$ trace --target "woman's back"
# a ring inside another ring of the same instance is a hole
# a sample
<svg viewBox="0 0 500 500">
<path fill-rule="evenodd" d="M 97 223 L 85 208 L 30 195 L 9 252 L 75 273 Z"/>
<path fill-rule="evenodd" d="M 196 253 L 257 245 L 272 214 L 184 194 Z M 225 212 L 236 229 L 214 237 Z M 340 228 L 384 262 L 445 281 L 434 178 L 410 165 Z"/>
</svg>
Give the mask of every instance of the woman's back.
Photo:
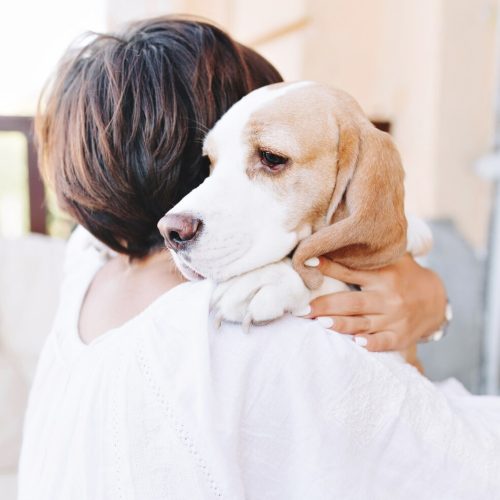
<svg viewBox="0 0 500 500">
<path fill-rule="evenodd" d="M 166 290 L 181 280 L 170 277 L 171 269 L 162 257 L 160 266 L 150 260 L 144 261 L 139 273 L 127 272 L 119 257 L 108 259 L 101 249 L 93 248 L 93 239 L 79 227 L 69 242 L 61 302 L 54 326 L 42 353 L 30 399 L 24 434 L 23 450 L 20 467 L 20 498 L 74 499 L 81 498 L 176 498 L 205 498 L 197 483 L 195 470 L 187 449 L 178 438 L 175 426 L 165 418 L 164 410 L 148 392 L 142 369 L 144 330 L 148 330 L 148 321 L 169 297 Z"/>
<path fill-rule="evenodd" d="M 103 258 L 90 247 L 69 262 L 59 313 L 41 359 L 28 410 L 20 471 L 20 499 L 56 499 L 163 498 L 294 499 L 427 498 L 495 498 L 499 491 L 500 444 L 500 400 L 464 396 L 448 398 L 414 370 L 391 355 L 368 353 L 340 335 L 325 332 L 313 322 L 289 317 L 244 334 L 237 325 L 225 325 L 217 332 L 209 315 L 210 283 L 185 283 L 160 296 L 139 315 L 85 345 L 78 336 L 77 321 L 87 286 L 103 264 Z"/>
<path fill-rule="evenodd" d="M 118 255 L 106 261 L 96 274 L 86 293 L 81 309 L 78 322 L 79 335 L 83 342 L 88 344 L 109 330 L 114 329 L 126 323 L 138 315 L 159 297 L 175 286 L 184 281 L 171 259 L 169 252 L 163 251 L 154 254 L 144 259 L 131 261 L 127 256 Z"/>
</svg>

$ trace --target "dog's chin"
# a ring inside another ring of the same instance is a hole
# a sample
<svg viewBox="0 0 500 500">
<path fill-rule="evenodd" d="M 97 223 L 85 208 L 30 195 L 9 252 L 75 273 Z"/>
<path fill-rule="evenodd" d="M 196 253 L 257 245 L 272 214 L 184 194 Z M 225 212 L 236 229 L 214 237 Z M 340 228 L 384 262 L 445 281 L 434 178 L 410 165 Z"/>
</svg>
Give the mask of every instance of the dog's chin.
<svg viewBox="0 0 500 500">
<path fill-rule="evenodd" d="M 269 259 L 235 259 L 224 265 L 217 264 L 212 262 L 208 267 L 205 262 L 199 263 L 194 258 L 188 263 L 184 263 L 185 267 L 200 276 L 204 279 L 208 279 L 216 283 L 220 283 L 225 282 L 231 279 L 254 271 L 260 268 L 281 260 L 285 258 L 289 254 L 285 254 L 277 258 Z"/>
<path fill-rule="evenodd" d="M 247 269 L 243 269 L 243 268 L 235 270 L 233 269 L 213 267 L 199 271 L 197 269 L 196 263 L 187 263 L 180 257 L 176 255 L 174 258 L 176 265 L 186 279 L 193 281 L 208 279 L 214 282 L 219 283 L 224 282 L 232 278 L 253 270 L 255 268 Z"/>
<path fill-rule="evenodd" d="M 253 271 L 272 262 L 265 262 L 264 264 L 254 265 L 237 265 L 240 263 L 236 261 L 229 266 L 219 267 L 214 266 L 207 269 L 203 269 L 203 279 L 209 279 L 216 283 L 221 283 L 229 280 L 236 277 Z M 194 271 L 193 267 L 189 266 L 192 271 Z"/>
</svg>

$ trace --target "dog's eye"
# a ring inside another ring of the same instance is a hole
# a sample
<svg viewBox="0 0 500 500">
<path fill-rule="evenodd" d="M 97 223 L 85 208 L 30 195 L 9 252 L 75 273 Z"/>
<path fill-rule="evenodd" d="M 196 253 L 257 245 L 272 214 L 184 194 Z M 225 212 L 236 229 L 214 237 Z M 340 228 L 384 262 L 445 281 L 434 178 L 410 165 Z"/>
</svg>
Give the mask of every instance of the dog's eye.
<svg viewBox="0 0 500 500">
<path fill-rule="evenodd" d="M 272 153 L 268 151 L 261 151 L 260 156 L 262 164 L 266 166 L 269 170 L 275 171 L 279 170 L 286 164 L 288 159 L 282 156 Z"/>
</svg>

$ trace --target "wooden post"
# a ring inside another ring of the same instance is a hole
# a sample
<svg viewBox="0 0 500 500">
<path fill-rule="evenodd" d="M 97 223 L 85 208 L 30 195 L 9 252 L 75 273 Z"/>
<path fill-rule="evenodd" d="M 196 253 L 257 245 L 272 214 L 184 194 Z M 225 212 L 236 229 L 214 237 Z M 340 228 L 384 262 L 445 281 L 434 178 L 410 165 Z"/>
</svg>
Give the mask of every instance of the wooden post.
<svg viewBox="0 0 500 500">
<path fill-rule="evenodd" d="M 27 143 L 28 183 L 29 199 L 29 208 L 30 232 L 46 234 L 46 216 L 45 193 L 42 181 L 38 170 L 37 161 L 37 156 L 34 144 L 33 131 L 33 118 L 26 116 L 0 116 L 0 132 L 20 132 L 25 136 Z"/>
</svg>

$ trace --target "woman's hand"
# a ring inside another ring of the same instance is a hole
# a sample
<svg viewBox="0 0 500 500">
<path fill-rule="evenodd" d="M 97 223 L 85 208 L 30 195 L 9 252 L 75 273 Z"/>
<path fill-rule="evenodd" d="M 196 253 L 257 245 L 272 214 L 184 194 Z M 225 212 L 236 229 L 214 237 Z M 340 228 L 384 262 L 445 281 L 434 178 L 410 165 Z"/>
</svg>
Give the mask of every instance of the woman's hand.
<svg viewBox="0 0 500 500">
<path fill-rule="evenodd" d="M 330 317 L 333 322 L 329 328 L 340 333 L 353 334 L 355 342 L 371 351 L 403 350 L 413 345 L 421 339 L 437 331 L 444 321 L 446 302 L 446 291 L 439 277 L 433 272 L 418 265 L 410 255 L 406 255 L 395 263 L 384 268 L 371 271 L 355 271 L 335 263 L 324 257 L 320 258 L 319 268 L 323 274 L 350 284 L 360 285 L 361 291 L 341 292 L 319 297 L 311 303 L 311 312 L 305 317 L 326 319 L 318 319 L 323 325 L 328 326 Z"/>
</svg>

